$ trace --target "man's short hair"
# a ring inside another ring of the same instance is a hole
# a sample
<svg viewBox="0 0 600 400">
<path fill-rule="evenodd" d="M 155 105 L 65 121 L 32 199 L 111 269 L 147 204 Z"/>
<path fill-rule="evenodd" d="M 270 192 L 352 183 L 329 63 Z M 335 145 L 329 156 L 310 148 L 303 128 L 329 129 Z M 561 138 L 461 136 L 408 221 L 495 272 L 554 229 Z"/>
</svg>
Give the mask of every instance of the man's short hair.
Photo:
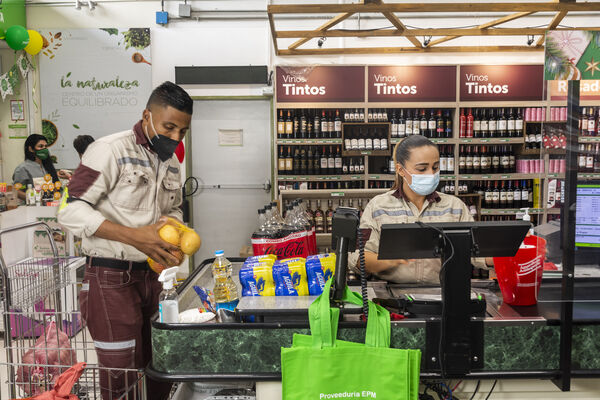
<svg viewBox="0 0 600 400">
<path fill-rule="evenodd" d="M 88 135 L 78 135 L 73 141 L 73 145 L 76 151 L 77 151 L 79 155 L 83 155 L 83 154 L 89 145 L 93 142 L 94 142 L 94 138 L 92 136 Z"/>
<path fill-rule="evenodd" d="M 152 106 L 158 106 L 165 107 L 170 106 L 178 110 L 191 115 L 193 111 L 193 101 L 186 91 L 179 86 L 169 81 L 166 81 L 154 89 L 147 103 L 146 107 L 148 110 Z"/>
</svg>

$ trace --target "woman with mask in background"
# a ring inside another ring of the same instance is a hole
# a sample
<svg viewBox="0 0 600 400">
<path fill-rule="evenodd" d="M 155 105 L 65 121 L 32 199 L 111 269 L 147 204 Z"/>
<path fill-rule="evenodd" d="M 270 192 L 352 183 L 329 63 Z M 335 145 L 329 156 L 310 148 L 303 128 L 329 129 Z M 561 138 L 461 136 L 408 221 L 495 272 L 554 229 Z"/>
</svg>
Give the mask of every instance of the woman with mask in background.
<svg viewBox="0 0 600 400">
<path fill-rule="evenodd" d="M 367 205 L 362 216 L 360 225 L 365 242 L 365 267 L 368 272 L 381 279 L 397 283 L 438 284 L 441 265 L 440 259 L 396 260 L 378 260 L 378 250 L 382 224 L 413 223 L 420 221 L 424 223 L 473 221 L 468 208 L 460 199 L 454 196 L 437 192 L 440 178 L 439 166 L 440 156 L 436 145 L 424 136 L 415 135 L 408 137 L 396 145 L 394 152 L 396 182 L 392 190 L 373 198 Z M 473 265 L 479 268 L 486 268 L 488 263 L 493 266 L 491 259 L 472 259 Z M 349 265 L 356 266 L 357 252 L 349 260 Z"/>
<path fill-rule="evenodd" d="M 61 176 L 56 170 L 51 159 L 51 156 L 47 147 L 47 141 L 44 136 L 37 134 L 33 134 L 28 136 L 24 144 L 24 152 L 25 160 L 15 168 L 12 179 L 13 183 L 20 183 L 23 185 L 22 190 L 18 192 L 19 199 L 25 199 L 25 192 L 28 184 L 33 185 L 34 178 L 41 178 L 48 174 L 52 176 L 52 182 L 57 182 Z"/>
</svg>

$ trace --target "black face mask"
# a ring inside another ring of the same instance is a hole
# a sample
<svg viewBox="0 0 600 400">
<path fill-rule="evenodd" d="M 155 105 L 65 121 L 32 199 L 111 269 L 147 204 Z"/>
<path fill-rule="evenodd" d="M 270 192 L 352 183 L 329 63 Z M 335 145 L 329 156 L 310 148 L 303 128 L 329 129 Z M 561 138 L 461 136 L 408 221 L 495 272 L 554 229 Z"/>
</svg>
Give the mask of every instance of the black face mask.
<svg viewBox="0 0 600 400">
<path fill-rule="evenodd" d="M 160 160 L 164 162 L 170 159 L 173 155 L 179 143 L 179 141 L 174 140 L 164 135 L 156 134 L 150 142 L 150 146 L 153 151 L 157 154 Z"/>
</svg>

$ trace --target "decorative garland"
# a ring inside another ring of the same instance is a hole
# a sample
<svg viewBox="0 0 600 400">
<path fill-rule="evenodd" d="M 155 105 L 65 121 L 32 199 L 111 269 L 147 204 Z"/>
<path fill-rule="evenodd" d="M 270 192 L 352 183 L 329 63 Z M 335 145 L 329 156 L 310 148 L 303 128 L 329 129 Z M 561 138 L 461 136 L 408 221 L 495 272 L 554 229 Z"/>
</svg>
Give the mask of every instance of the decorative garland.
<svg viewBox="0 0 600 400">
<path fill-rule="evenodd" d="M 5 73 L 0 76 L 0 94 L 4 102 L 6 96 L 19 93 L 19 86 L 22 80 L 26 79 L 29 72 L 34 71 L 35 67 L 32 61 L 28 57 L 24 52 L 17 57 L 15 57 L 15 64 Z"/>
</svg>

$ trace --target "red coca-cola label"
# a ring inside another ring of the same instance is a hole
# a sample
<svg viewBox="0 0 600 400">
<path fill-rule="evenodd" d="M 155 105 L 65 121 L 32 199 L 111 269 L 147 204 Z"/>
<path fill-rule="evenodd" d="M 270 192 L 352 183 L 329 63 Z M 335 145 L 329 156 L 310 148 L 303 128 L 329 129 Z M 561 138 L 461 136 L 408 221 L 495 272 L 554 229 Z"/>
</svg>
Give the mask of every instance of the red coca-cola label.
<svg viewBox="0 0 600 400">
<path fill-rule="evenodd" d="M 282 259 L 294 257 L 301 257 L 306 258 L 310 253 L 308 246 L 308 238 L 307 231 L 299 231 L 291 234 L 283 238 L 274 239 L 260 238 L 251 238 L 254 254 L 254 255 L 275 254 L 278 259 Z"/>
</svg>

